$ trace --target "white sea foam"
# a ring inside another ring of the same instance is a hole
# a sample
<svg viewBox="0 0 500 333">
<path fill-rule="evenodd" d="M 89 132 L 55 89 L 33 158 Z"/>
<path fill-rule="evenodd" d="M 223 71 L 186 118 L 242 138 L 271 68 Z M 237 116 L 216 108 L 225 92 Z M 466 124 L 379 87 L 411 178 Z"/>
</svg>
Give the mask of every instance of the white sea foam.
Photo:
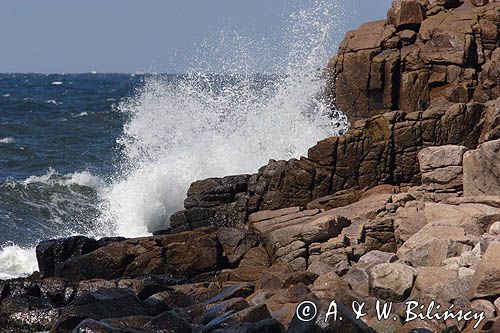
<svg viewBox="0 0 500 333">
<path fill-rule="evenodd" d="M 44 175 L 38 176 L 31 176 L 22 182 L 26 185 L 36 183 L 43 183 L 47 185 L 57 185 L 68 186 L 73 184 L 90 187 L 98 191 L 103 188 L 105 184 L 104 180 L 97 176 L 93 175 L 87 171 L 77 172 L 69 174 L 63 175 L 58 174 L 54 169 L 50 168 Z"/>
<path fill-rule="evenodd" d="M 338 19 L 343 13 L 335 1 L 315 1 L 314 6 L 297 10 L 291 17 L 291 23 L 285 33 L 294 35 L 289 42 L 290 55 L 281 71 L 285 75 L 274 84 L 269 84 L 263 89 L 252 89 L 252 80 L 248 76 L 248 58 L 252 63 L 251 54 L 244 54 L 241 58 L 224 63 L 225 72 L 244 74 L 235 77 L 236 83 L 226 85 L 221 89 L 211 81 L 211 77 L 194 70 L 185 81 L 172 83 L 157 78 L 148 80 L 142 89 L 131 99 L 120 104 L 119 110 L 130 117 L 118 142 L 122 145 L 124 157 L 123 173 L 104 193 L 102 224 L 115 224 L 117 234 L 131 237 L 144 235 L 156 229 L 168 226 L 168 218 L 174 212 L 181 209 L 189 184 L 197 179 L 243 173 L 253 173 L 270 159 L 287 159 L 305 154 L 308 148 L 319 140 L 345 130 L 348 124 L 344 116 L 326 108 L 322 100 L 325 80 L 319 68 L 324 68 L 336 45 L 331 38 L 339 32 Z M 222 46 L 228 40 L 221 40 Z M 213 49 L 220 50 L 216 44 Z"/>
<path fill-rule="evenodd" d="M 59 81 L 55 81 L 50 84 L 54 85 L 63 85 L 63 82 Z"/>
<path fill-rule="evenodd" d="M 36 253 L 34 248 L 22 248 L 16 245 L 6 245 L 0 249 L 0 280 L 4 280 L 28 275 L 38 269 L 36 257 Z"/>
<path fill-rule="evenodd" d="M 6 144 L 10 144 L 15 142 L 15 139 L 11 137 L 8 137 L 0 139 L 0 143 Z"/>
</svg>

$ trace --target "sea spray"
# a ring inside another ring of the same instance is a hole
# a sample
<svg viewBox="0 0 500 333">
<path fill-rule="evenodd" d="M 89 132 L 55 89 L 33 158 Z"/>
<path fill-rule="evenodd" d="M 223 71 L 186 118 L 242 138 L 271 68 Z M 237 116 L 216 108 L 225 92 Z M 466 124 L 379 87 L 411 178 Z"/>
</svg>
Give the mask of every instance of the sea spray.
<svg viewBox="0 0 500 333">
<path fill-rule="evenodd" d="M 22 248 L 16 245 L 10 244 L 0 248 L 0 280 L 3 280 L 28 275 L 37 269 L 38 269 L 35 250 L 34 248 Z"/>
<path fill-rule="evenodd" d="M 341 8 L 335 1 L 314 1 L 312 6 L 299 8 L 292 14 L 284 31 L 290 51 L 284 66 L 275 66 L 275 77 L 261 76 L 245 71 L 252 67 L 244 63 L 230 61 L 223 63 L 225 77 L 205 73 L 211 70 L 194 68 L 179 82 L 173 82 L 159 77 L 148 79 L 135 96 L 119 105 L 119 110 L 130 117 L 118 142 L 122 147 L 121 172 L 104 192 L 101 208 L 101 224 L 115 226 L 116 234 L 132 237 L 145 235 L 154 230 L 167 227 L 169 216 L 180 209 L 190 183 L 194 180 L 227 175 L 254 172 L 270 159 L 287 159 L 305 154 L 308 148 L 325 137 L 342 133 L 348 126 L 347 120 L 340 112 L 326 108 L 323 100 L 325 80 L 322 70 L 335 48 L 334 37 L 339 37 Z M 250 59 L 249 54 L 242 59 Z"/>
</svg>

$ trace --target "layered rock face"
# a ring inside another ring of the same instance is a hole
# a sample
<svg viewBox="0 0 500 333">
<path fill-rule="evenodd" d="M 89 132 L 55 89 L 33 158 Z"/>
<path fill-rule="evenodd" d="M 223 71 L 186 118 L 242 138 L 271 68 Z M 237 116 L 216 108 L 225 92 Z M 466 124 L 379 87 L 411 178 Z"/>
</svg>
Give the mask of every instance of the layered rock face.
<svg viewBox="0 0 500 333">
<path fill-rule="evenodd" d="M 394 2 L 388 13 L 388 19 L 364 24 L 357 30 L 348 33 L 347 37 L 341 45 L 338 56 L 332 59 L 329 66 L 331 80 L 329 88 L 330 95 L 339 109 L 346 113 L 351 120 L 369 117 L 392 110 L 417 111 L 453 103 L 485 102 L 499 97 L 498 78 L 498 63 L 500 54 L 498 50 L 498 4 L 492 3 L 475 8 L 467 1 L 407 1 L 403 0 Z M 457 10 L 446 10 L 457 6 Z"/>
<path fill-rule="evenodd" d="M 193 183 L 188 192 L 184 210 L 172 215 L 170 227 L 154 236 L 134 239 L 111 238 L 98 241 L 80 237 L 42 242 L 37 249 L 40 273 L 29 278 L 0 282 L 0 330 L 7 332 L 206 332 L 497 332 L 500 327 L 500 97 L 498 87 L 500 75 L 496 68 L 500 58 L 498 31 L 500 24 L 500 3 L 492 1 L 429 0 L 395 0 L 386 20 L 369 23 L 348 34 L 329 66 L 331 81 L 326 91 L 354 122 L 352 128 L 342 137 L 327 138 L 310 149 L 307 157 L 285 161 L 271 161 L 254 174 L 202 180 Z M 405 321 L 405 301 L 438 302 L 442 309 L 472 311 L 485 317 L 480 321 L 447 319 Z M 335 298 L 342 321 L 320 315 L 309 321 L 300 321 L 295 307 L 305 299 L 315 303 L 319 312 L 325 314 Z M 378 320 L 375 311 L 377 299 L 394 304 L 388 320 Z M 350 308 L 353 302 L 365 302 L 366 316 L 357 319 Z"/>
</svg>

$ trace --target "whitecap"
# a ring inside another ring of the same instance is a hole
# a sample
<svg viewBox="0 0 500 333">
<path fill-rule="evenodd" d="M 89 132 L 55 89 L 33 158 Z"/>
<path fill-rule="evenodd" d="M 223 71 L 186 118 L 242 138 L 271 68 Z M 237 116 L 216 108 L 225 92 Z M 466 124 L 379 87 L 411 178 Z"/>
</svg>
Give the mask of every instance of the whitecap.
<svg viewBox="0 0 500 333">
<path fill-rule="evenodd" d="M 8 93 L 6 94 L 1 95 L 4 97 L 8 97 L 12 96 Z"/>
<path fill-rule="evenodd" d="M 90 187 L 96 190 L 100 190 L 105 184 L 104 180 L 99 177 L 94 175 L 87 171 L 77 172 L 72 173 L 63 175 L 59 174 L 55 169 L 49 168 L 47 172 L 44 175 L 38 176 L 33 175 L 24 180 L 25 185 L 36 183 L 43 183 L 47 185 L 57 185 L 68 186 L 76 184 L 77 185 Z"/>
<path fill-rule="evenodd" d="M 55 81 L 50 84 L 55 85 L 61 85 L 64 83 L 60 81 Z"/>
<path fill-rule="evenodd" d="M 45 103 L 55 105 L 59 105 L 63 103 L 60 103 L 55 100 L 46 100 Z"/>
<path fill-rule="evenodd" d="M 15 139 L 11 137 L 8 137 L 0 139 L 0 143 L 7 144 L 15 143 Z"/>
<path fill-rule="evenodd" d="M 79 117 L 88 116 L 88 112 L 82 112 L 78 114 L 74 117 Z"/>
</svg>

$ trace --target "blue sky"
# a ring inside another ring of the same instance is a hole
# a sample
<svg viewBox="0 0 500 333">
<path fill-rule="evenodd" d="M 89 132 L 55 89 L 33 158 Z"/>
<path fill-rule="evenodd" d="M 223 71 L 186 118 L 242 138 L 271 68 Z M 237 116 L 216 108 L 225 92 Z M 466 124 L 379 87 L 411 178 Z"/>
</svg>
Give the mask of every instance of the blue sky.
<svg viewBox="0 0 500 333">
<path fill-rule="evenodd" d="M 176 73 L 184 72 L 204 42 L 214 40 L 221 30 L 234 32 L 251 39 L 265 37 L 276 46 L 283 42 L 283 28 L 293 0 L 133 0 L 0 0 L 0 72 L 32 72 L 51 73 L 88 72 L 94 70 L 101 72 L 121 72 L 150 71 Z M 384 18 L 392 0 L 323 0 L 341 3 L 345 10 L 343 30 L 352 29 L 366 21 Z M 281 58 L 285 52 L 281 46 L 269 51 L 270 57 Z M 259 65 L 263 71 L 270 65 L 263 62 Z M 313 0 L 300 0 L 304 2 Z"/>
</svg>

